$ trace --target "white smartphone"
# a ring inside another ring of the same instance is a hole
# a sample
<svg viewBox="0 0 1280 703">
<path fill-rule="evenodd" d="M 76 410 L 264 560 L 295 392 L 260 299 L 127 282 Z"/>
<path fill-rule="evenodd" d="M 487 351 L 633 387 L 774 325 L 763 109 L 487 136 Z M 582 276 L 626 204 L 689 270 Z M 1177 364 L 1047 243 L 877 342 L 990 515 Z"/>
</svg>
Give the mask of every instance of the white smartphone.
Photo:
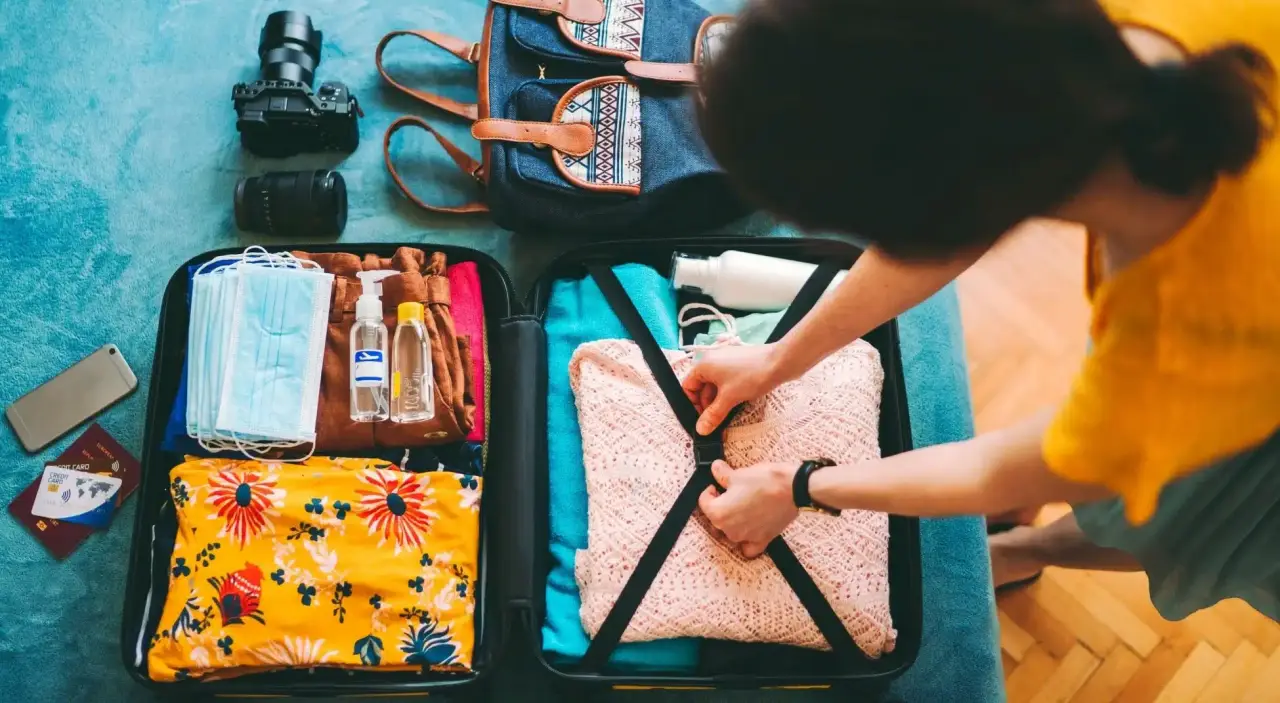
<svg viewBox="0 0 1280 703">
<path fill-rule="evenodd" d="M 115 345 L 108 344 L 40 386 L 16 400 L 6 411 L 7 418 L 27 452 L 36 452 L 77 426 L 135 390 L 137 385 L 136 377 Z"/>
</svg>

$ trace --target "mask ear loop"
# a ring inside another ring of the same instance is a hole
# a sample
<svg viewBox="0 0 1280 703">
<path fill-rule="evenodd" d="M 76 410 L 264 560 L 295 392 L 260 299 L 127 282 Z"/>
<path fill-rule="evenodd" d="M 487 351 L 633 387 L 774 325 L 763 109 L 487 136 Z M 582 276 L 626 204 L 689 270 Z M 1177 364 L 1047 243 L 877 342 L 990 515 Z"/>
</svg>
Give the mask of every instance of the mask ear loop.
<svg viewBox="0 0 1280 703">
<path fill-rule="evenodd" d="M 274 256 L 268 252 L 260 245 L 251 245 L 239 254 L 222 255 L 206 261 L 197 268 L 193 275 L 203 275 L 219 270 L 238 267 L 241 263 L 254 263 L 263 259 L 269 259 Z M 228 261 L 233 262 L 225 266 L 220 266 L 216 268 L 209 268 L 215 264 Z"/>
<path fill-rule="evenodd" d="M 679 348 L 684 351 L 691 351 L 709 349 L 736 344 L 738 343 L 736 322 L 734 318 L 722 312 L 713 306 L 703 303 L 696 302 L 687 304 L 680 309 L 677 316 L 678 327 L 682 329 L 700 322 L 720 321 L 725 326 L 725 331 L 719 335 L 711 345 L 683 345 Z M 696 310 L 705 310 L 709 312 L 686 318 L 684 313 Z"/>
<path fill-rule="evenodd" d="M 198 267 L 192 276 L 207 275 L 225 269 L 236 268 L 243 260 L 242 254 L 233 254 L 216 257 L 205 262 Z M 215 264 L 227 261 L 234 262 L 225 266 L 221 266 L 214 268 L 208 268 Z"/>
<path fill-rule="evenodd" d="M 299 463 L 307 461 L 315 454 L 315 442 L 277 442 L 250 440 L 242 440 L 239 435 L 234 435 L 234 448 L 251 460 L 267 459 L 266 454 L 275 449 L 289 449 L 309 445 L 309 449 L 304 456 L 296 458 L 284 458 L 271 460 L 287 463 Z"/>
</svg>

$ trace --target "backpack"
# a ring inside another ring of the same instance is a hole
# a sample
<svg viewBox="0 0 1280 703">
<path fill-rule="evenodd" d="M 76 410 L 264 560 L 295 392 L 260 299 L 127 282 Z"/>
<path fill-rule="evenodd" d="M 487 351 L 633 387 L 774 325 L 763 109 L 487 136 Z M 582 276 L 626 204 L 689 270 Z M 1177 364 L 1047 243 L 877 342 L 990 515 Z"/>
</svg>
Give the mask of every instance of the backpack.
<svg viewBox="0 0 1280 703">
<path fill-rule="evenodd" d="M 490 213 L 497 224 L 512 231 L 572 233 L 608 232 L 613 236 L 637 236 L 699 231 L 724 225 L 748 212 L 710 155 L 696 128 L 696 67 L 711 58 L 733 22 L 730 15 L 711 16 L 689 0 L 491 0 L 479 42 L 473 43 L 428 30 L 399 30 L 384 37 L 375 51 L 377 68 L 388 84 L 423 102 L 471 122 L 471 135 L 481 143 L 482 160 L 478 162 L 418 116 L 403 116 L 392 123 L 384 137 L 384 156 L 392 179 L 409 200 L 428 211 L 447 213 Z M 484 197 L 462 205 L 429 204 L 413 193 L 398 173 L 390 153 L 393 135 L 410 125 L 426 130 L 439 142 L 456 166 L 479 182 Z M 403 35 L 423 39 L 478 67 L 478 103 L 470 104 L 408 87 L 393 79 L 383 65 L 383 53 L 392 40 Z"/>
</svg>

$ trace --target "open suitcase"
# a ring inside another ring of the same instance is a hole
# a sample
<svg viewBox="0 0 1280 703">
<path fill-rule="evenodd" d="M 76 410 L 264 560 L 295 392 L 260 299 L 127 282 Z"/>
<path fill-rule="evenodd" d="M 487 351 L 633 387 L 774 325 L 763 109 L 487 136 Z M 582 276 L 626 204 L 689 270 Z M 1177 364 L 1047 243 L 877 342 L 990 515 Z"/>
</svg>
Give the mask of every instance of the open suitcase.
<svg viewBox="0 0 1280 703">
<path fill-rule="evenodd" d="M 518 298 L 508 273 L 490 256 L 471 249 L 426 243 L 305 245 L 270 249 L 367 253 L 389 256 L 401 245 L 445 252 L 451 262 L 474 261 L 478 265 L 490 339 L 492 422 L 480 520 L 480 546 L 473 672 L 464 674 L 326 669 L 288 670 L 214 681 L 154 682 L 147 673 L 146 644 L 157 628 L 168 584 L 168 571 L 176 520 L 169 498 L 168 470 L 182 459 L 159 448 L 166 421 L 180 384 L 188 329 L 186 266 L 239 250 L 206 252 L 183 265 L 170 280 L 162 303 L 142 454 L 143 472 L 130 560 L 121 638 L 123 662 L 136 681 L 168 695 L 289 696 L 424 695 L 430 693 L 465 696 L 482 695 L 489 678 L 501 674 L 504 655 L 531 650 L 541 664 L 546 686 L 562 687 L 578 695 L 606 689 L 768 688 L 773 689 L 842 687 L 874 696 L 914 662 L 920 643 L 922 602 L 918 519 L 889 517 L 889 565 L 890 609 L 898 635 L 895 649 L 876 660 L 772 645 L 736 644 L 744 654 L 722 672 L 701 670 L 696 674 L 637 675 L 603 667 L 561 666 L 544 657 L 541 637 L 549 559 L 546 418 L 547 360 L 543 319 L 554 280 L 584 277 L 590 264 L 643 263 L 665 273 L 675 251 L 712 255 L 734 249 L 823 264 L 816 276 L 850 266 L 860 251 L 850 244 L 827 239 L 721 238 L 635 241 L 592 244 L 561 255 L 538 277 L 525 301 Z M 878 350 L 885 375 L 879 427 L 880 450 L 885 457 L 911 449 L 911 439 L 896 322 L 889 322 L 864 338 Z M 814 300 L 826 284 L 810 280 Z"/>
</svg>

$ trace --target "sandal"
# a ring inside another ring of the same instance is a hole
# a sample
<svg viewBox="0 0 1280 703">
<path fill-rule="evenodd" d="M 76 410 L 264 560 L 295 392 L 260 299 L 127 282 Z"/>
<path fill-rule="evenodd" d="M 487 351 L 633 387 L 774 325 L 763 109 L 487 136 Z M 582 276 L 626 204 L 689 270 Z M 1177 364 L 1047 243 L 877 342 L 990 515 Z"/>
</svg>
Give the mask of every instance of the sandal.
<svg viewBox="0 0 1280 703">
<path fill-rule="evenodd" d="M 1038 581 L 1044 573 L 1040 571 L 1029 577 L 1019 580 L 1010 582 L 994 588 L 996 595 L 1003 594 L 1023 589 L 1032 585 Z"/>
<path fill-rule="evenodd" d="M 995 523 L 986 523 L 986 534 L 989 536 L 1008 532 L 1018 527 L 1027 526 L 1019 523 L 1007 522 L 997 522 Z"/>
<path fill-rule="evenodd" d="M 1010 582 L 994 588 L 996 595 L 1023 589 L 1036 583 L 1043 574 L 1042 570 L 1028 577 L 1020 580 Z M 1000 534 L 1008 532 L 1018 527 L 1026 526 L 1017 523 L 1005 522 L 987 523 L 986 531 L 988 536 Z"/>
</svg>

